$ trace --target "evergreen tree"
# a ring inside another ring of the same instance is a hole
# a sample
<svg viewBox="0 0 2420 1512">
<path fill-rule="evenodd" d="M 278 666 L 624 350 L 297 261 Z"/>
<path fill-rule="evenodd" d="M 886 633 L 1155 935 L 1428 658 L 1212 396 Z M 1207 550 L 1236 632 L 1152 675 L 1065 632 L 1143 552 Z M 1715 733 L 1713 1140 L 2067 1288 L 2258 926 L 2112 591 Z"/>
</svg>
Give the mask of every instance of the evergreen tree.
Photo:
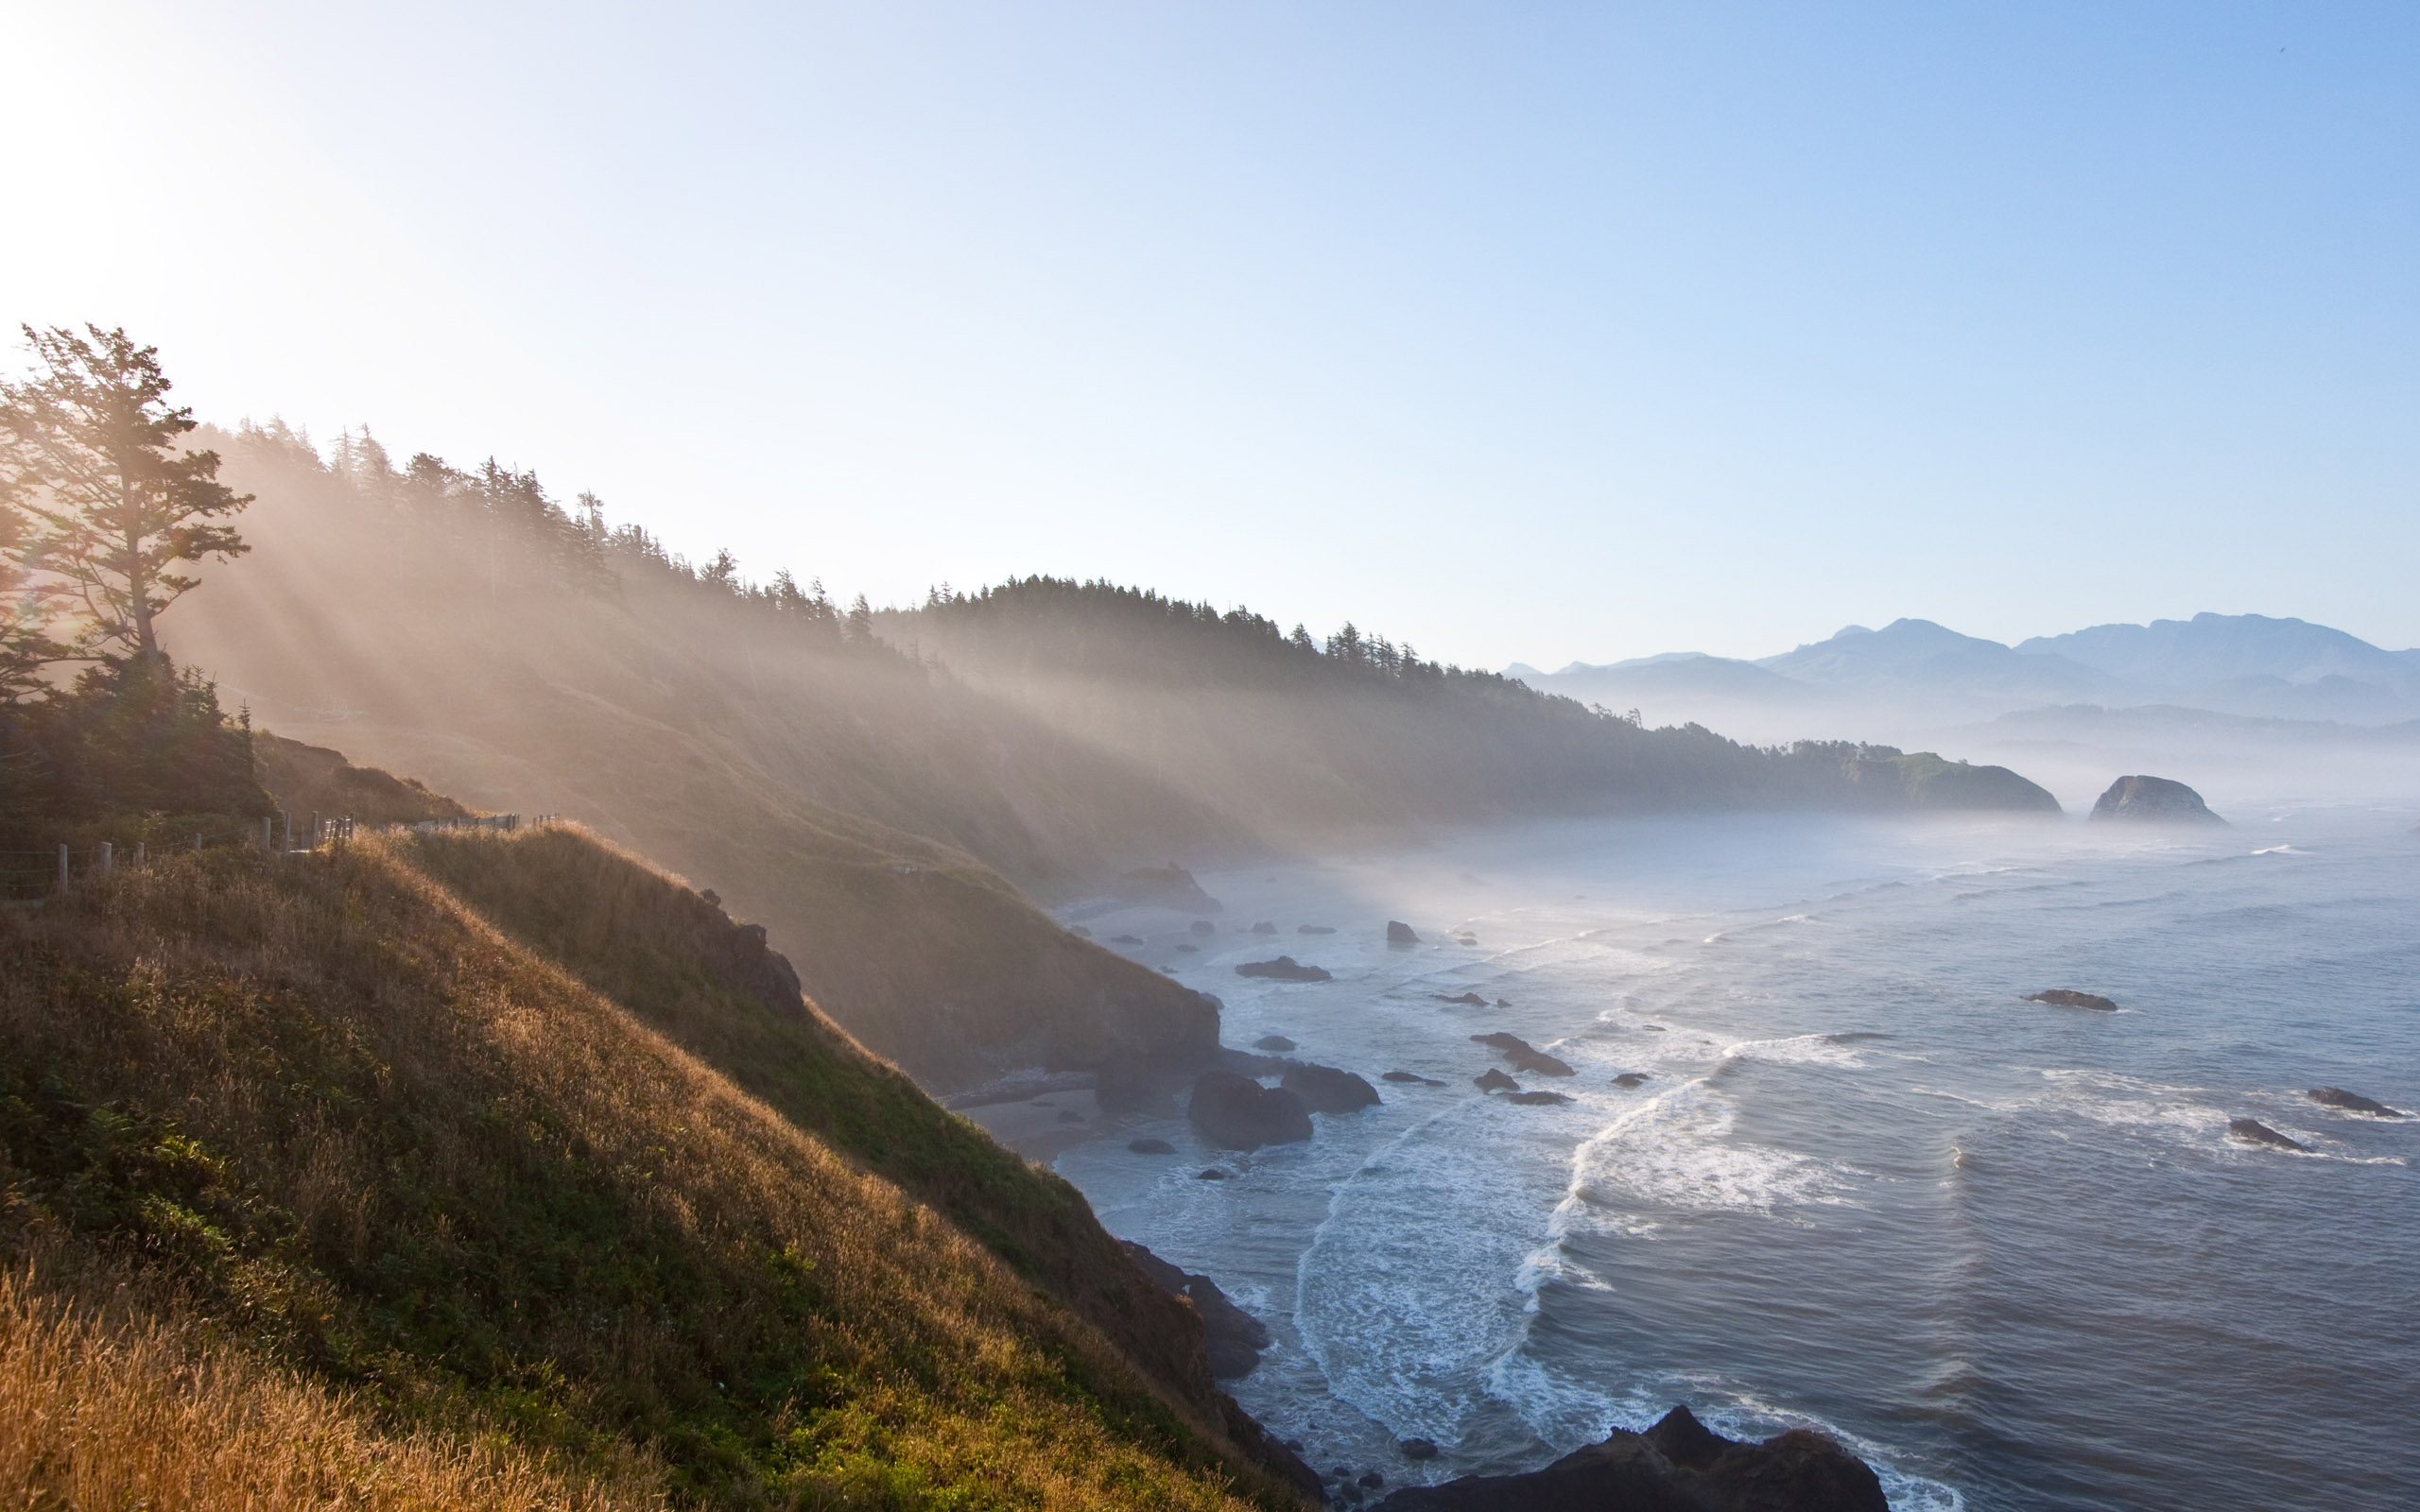
<svg viewBox="0 0 2420 1512">
<path fill-rule="evenodd" d="M 88 661 L 132 657 L 161 664 L 155 619 L 198 580 L 177 570 L 180 564 L 237 556 L 250 549 L 225 520 L 251 502 L 215 480 L 220 458 L 212 450 L 183 451 L 179 438 L 197 428 L 188 408 L 170 408 L 155 348 L 136 347 L 122 330 L 23 329 L 39 366 L 24 382 L 0 383 L 0 490 L 31 525 L 9 549 L 9 561 L 80 611 L 73 653 Z"/>
</svg>

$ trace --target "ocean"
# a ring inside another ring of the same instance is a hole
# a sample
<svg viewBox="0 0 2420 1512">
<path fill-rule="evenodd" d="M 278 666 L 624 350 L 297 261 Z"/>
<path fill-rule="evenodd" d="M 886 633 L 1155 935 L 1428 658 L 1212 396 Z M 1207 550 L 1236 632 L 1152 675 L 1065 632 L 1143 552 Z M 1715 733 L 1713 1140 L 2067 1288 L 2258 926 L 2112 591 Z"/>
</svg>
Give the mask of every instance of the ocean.
<svg viewBox="0 0 2420 1512">
<path fill-rule="evenodd" d="M 1318 1120 L 1313 1141 L 1238 1156 L 1204 1147 L 1180 1118 L 1134 1118 L 1056 1157 L 1112 1231 L 1213 1278 L 1275 1336 L 1236 1397 L 1321 1469 L 1380 1470 L 1390 1485 L 1529 1469 L 1681 1402 L 1737 1437 L 1812 1425 L 1870 1460 L 1897 1509 L 2387 1509 L 2414 1505 L 2420 1458 L 2420 1122 L 2337 1112 L 2304 1095 L 2328 1085 L 2420 1111 L 2420 841 L 2410 812 L 2301 806 L 2242 815 L 2227 829 L 1773 816 L 1609 819 L 1445 834 L 1418 849 L 1201 877 L 1225 908 L 1209 938 L 1156 910 L 1074 910 L 1098 936 L 1223 999 L 1227 1045 L 1275 1035 L 1378 1086 L 1382 1107 Z M 1569 1078 L 1526 1074 L 1471 1036 L 1512 1032 L 1574 1067 Z M 1238 977 L 1233 966 L 1285 952 L 1335 974 L 1312 985 Z M 1472 1085 L 1491 1066 L 1572 1102 L 1521 1107 Z M 2054 987 L 2107 995 L 2114 1014 L 2022 1001 Z M 2249 1116 L 2308 1147 L 2301 1154 L 2230 1135 Z M 1396 1442 L 1418 1435 L 1441 1446 L 1435 1460 L 1408 1461 Z M 1388 919 L 1412 924 L 1419 945 L 1389 947 Z M 1128 1151 L 1143 1136 L 1175 1143 L 1176 1158 Z M 1394 1070 L 1443 1085 L 1385 1083 Z"/>
</svg>

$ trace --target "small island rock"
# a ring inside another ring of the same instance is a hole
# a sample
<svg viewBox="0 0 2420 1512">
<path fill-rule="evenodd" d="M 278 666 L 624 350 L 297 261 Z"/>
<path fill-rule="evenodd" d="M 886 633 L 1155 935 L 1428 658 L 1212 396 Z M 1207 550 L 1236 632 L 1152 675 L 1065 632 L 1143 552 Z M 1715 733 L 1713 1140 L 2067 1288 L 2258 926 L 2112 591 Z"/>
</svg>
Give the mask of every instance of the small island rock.
<svg viewBox="0 0 2420 1512">
<path fill-rule="evenodd" d="M 2090 815 L 2092 820 L 2117 819 L 2218 824 L 2226 822 L 2208 809 L 2201 796 L 2187 784 L 2168 779 L 2142 775 L 2121 776 L 2100 796 Z"/>
<path fill-rule="evenodd" d="M 2229 1132 L 2232 1136 L 2245 1141 L 2309 1154 L 2309 1147 L 2252 1118 L 2244 1117 L 2230 1120 Z"/>
<path fill-rule="evenodd" d="M 1318 1065 L 1289 1066 L 1282 1075 L 1282 1089 L 1294 1093 L 1310 1111 L 1340 1115 L 1381 1104 L 1380 1096 L 1364 1077 L 1335 1068 Z"/>
<path fill-rule="evenodd" d="M 1395 920 L 1390 920 L 1386 927 L 1387 941 L 1392 945 L 1407 945 L 1420 943 L 1420 936 L 1409 924 Z"/>
<path fill-rule="evenodd" d="M 2046 990 L 2028 995 L 2025 1001 L 2066 1007 L 2100 1011 L 2116 1011 L 2118 1005 L 2107 997 L 2070 989 L 2060 988 Z"/>
<path fill-rule="evenodd" d="M 1491 1068 L 1480 1076 L 1474 1078 L 1474 1084 L 1485 1091 L 1519 1091 L 1519 1084 L 1499 1069 Z"/>
<path fill-rule="evenodd" d="M 2313 1102 L 2335 1108 L 2391 1118 L 2404 1118 L 2409 1114 L 2362 1095 L 2333 1087 L 2309 1089 L 2307 1094 Z"/>
<path fill-rule="evenodd" d="M 1470 1037 L 1473 1041 L 1488 1045 L 1501 1053 L 1515 1069 L 1534 1074 L 1552 1076 L 1570 1076 L 1576 1074 L 1571 1066 L 1559 1058 L 1537 1050 L 1519 1038 L 1503 1031 Z"/>
<path fill-rule="evenodd" d="M 1261 1051 L 1274 1053 L 1289 1052 L 1298 1048 L 1296 1042 L 1286 1037 L 1272 1034 L 1264 1037 L 1254 1041 L 1253 1048 Z"/>
<path fill-rule="evenodd" d="M 1332 980 L 1332 973 L 1323 968 L 1298 963 L 1289 955 L 1282 955 L 1272 960 L 1240 964 L 1234 969 L 1238 975 L 1295 982 L 1319 982 Z"/>
<path fill-rule="evenodd" d="M 1267 1145 L 1308 1141 L 1314 1135 L 1309 1114 L 1298 1094 L 1284 1089 L 1265 1089 L 1255 1080 L 1232 1072 L 1215 1070 L 1204 1073 L 1195 1084 L 1188 1108 L 1188 1118 L 1208 1143 L 1226 1149 L 1250 1150 Z"/>
</svg>

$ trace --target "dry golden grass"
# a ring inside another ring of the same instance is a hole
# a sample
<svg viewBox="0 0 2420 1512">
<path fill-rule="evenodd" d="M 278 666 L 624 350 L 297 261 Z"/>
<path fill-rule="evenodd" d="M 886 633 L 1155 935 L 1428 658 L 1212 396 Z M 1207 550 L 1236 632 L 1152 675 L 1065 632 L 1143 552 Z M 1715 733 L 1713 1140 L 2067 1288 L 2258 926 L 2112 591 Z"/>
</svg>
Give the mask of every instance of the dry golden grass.
<svg viewBox="0 0 2420 1512">
<path fill-rule="evenodd" d="M 0 1234 L 46 1234 L 174 1273 L 213 1318 L 348 1387 L 372 1391 L 386 1418 L 559 1450 L 585 1472 L 645 1447 L 662 1453 L 676 1499 L 706 1505 L 935 1508 L 1229 1508 L 1292 1500 L 1200 1406 L 1170 1398 L 1103 1336 L 896 1184 L 863 1169 L 492 923 L 413 863 L 413 842 L 398 837 L 284 863 L 234 851 L 182 854 L 62 899 L 35 919 L 0 924 Z"/>
<path fill-rule="evenodd" d="M 644 1465 L 635 1463 L 612 1484 L 566 1476 L 528 1453 L 487 1444 L 466 1444 L 431 1432 L 382 1433 L 347 1399 L 276 1369 L 190 1324 L 180 1326 L 118 1299 L 80 1299 L 43 1284 L 31 1265 L 0 1274 L 0 1504 L 35 1512 L 637 1512 L 668 1504 Z"/>
</svg>

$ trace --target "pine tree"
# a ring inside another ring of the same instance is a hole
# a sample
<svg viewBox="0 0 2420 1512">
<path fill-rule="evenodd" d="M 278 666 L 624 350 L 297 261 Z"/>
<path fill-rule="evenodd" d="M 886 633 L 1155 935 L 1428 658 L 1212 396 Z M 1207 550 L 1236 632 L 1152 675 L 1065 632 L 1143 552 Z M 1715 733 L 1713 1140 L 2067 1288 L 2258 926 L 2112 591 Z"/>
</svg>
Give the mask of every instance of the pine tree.
<svg viewBox="0 0 2420 1512">
<path fill-rule="evenodd" d="M 156 617 L 199 581 L 176 570 L 179 564 L 239 556 L 250 549 L 226 520 L 251 501 L 215 480 L 220 458 L 212 450 L 183 451 L 179 438 L 197 428 L 189 408 L 168 408 L 156 348 L 137 348 L 123 331 L 87 325 L 84 336 L 63 327 L 42 331 L 23 326 L 39 366 L 28 381 L 0 384 L 0 488 L 31 523 L 9 558 L 81 612 L 72 653 L 85 660 L 133 658 L 163 663 L 155 627 Z"/>
</svg>

